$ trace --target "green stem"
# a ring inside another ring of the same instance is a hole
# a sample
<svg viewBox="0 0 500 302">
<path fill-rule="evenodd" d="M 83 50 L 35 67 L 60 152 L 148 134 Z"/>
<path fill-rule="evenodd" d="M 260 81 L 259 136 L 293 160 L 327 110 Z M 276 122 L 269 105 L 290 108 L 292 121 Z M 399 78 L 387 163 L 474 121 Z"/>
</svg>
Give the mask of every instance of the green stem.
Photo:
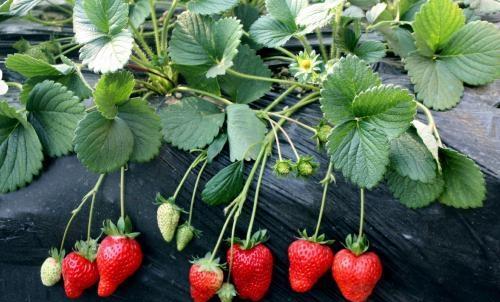
<svg viewBox="0 0 500 302">
<path fill-rule="evenodd" d="M 173 197 L 174 201 L 177 197 L 180 191 L 192 170 L 203 160 L 205 159 L 205 155 L 206 154 L 202 153 L 201 154 L 197 156 L 190 166 L 188 168 L 183 176 L 174 193 Z"/>
<path fill-rule="evenodd" d="M 129 27 L 131 28 L 135 38 L 139 43 L 144 50 L 148 55 L 151 59 L 152 58 L 154 57 L 154 53 L 145 40 L 143 36 L 133 25 L 129 23 Z"/>
<path fill-rule="evenodd" d="M 276 122 L 271 119 L 269 119 L 270 122 L 275 124 L 277 127 L 285 137 L 289 143 L 295 156 L 297 161 L 301 160 L 300 159 L 300 157 L 291 138 L 288 134 L 280 124 Z M 283 119 L 287 120 L 284 118 L 283 118 Z"/>
<path fill-rule="evenodd" d="M 62 12 L 66 13 L 67 14 L 72 15 L 73 13 L 73 11 L 64 7 L 64 6 L 57 4 L 55 4 L 51 1 L 46 1 L 55 8 Z"/>
<path fill-rule="evenodd" d="M 316 239 L 319 233 L 320 228 L 324 212 L 324 208 L 326 203 L 326 198 L 328 190 L 329 185 L 331 182 L 331 175 L 333 167 L 333 161 L 330 160 L 325 178 L 322 180 L 323 190 L 322 198 L 320 207 L 320 211 L 318 217 L 316 228 L 313 237 L 314 238 Z"/>
<path fill-rule="evenodd" d="M 23 87 L 22 84 L 15 82 L 4 82 L 8 85 L 7 86 L 16 88 L 17 89 L 21 91 L 22 91 Z"/>
<path fill-rule="evenodd" d="M 320 52 L 324 62 L 325 64 L 328 60 L 328 56 L 326 48 L 324 43 L 323 36 L 321 32 L 322 31 L 318 29 L 317 28 L 315 32 L 319 43 Z"/>
<path fill-rule="evenodd" d="M 252 235 L 252 231 L 255 218 L 258 204 L 260 189 L 264 173 L 265 170 L 268 157 L 268 153 L 264 153 L 263 158 L 260 164 L 261 166 L 255 190 L 252 213 L 251 216 L 247 231 L 246 238 L 246 242 L 248 243 L 249 242 Z"/>
<path fill-rule="evenodd" d="M 340 47 L 337 47 L 337 43 L 336 39 L 339 35 L 341 27 L 340 25 L 341 23 L 341 19 L 345 0 L 341 0 L 341 1 L 336 8 L 334 22 L 332 22 L 332 42 L 330 56 L 333 60 L 333 58 L 339 59 L 340 57 L 340 51 L 341 51 Z"/>
<path fill-rule="evenodd" d="M 395 0 L 394 3 L 395 1 L 396 11 L 396 16 L 395 21 L 398 22 L 400 21 L 400 0 Z"/>
<path fill-rule="evenodd" d="M 171 91 L 173 92 L 177 91 L 182 92 L 190 92 L 207 96 L 223 103 L 226 105 L 230 105 L 233 104 L 232 102 L 224 98 L 218 96 L 214 94 L 201 90 L 196 89 L 194 88 L 183 86 L 178 86 Z"/>
<path fill-rule="evenodd" d="M 294 59 L 288 57 L 282 56 L 269 56 L 271 57 L 266 57 L 262 59 L 265 61 L 278 60 L 290 62 L 294 62 Z"/>
<path fill-rule="evenodd" d="M 290 87 L 277 98 L 264 109 L 264 112 L 268 112 L 285 99 L 288 95 L 294 91 L 297 87 L 296 85 L 293 85 Z"/>
<path fill-rule="evenodd" d="M 178 0 L 173 0 L 165 18 L 164 17 L 163 24 L 162 34 L 161 45 L 162 49 L 167 53 L 168 41 L 168 37 L 169 33 L 168 28 L 169 23 L 175 11 L 175 9 L 177 5 Z"/>
<path fill-rule="evenodd" d="M 276 47 L 275 49 L 279 51 L 289 57 L 295 60 L 296 56 L 293 53 L 282 47 Z"/>
<path fill-rule="evenodd" d="M 40 19 L 31 15 L 29 15 L 25 16 L 26 19 L 32 22 L 38 23 L 47 26 L 54 26 L 61 27 L 71 22 L 72 21 L 72 17 L 70 17 L 66 19 L 60 20 L 56 20 L 48 21 Z"/>
<path fill-rule="evenodd" d="M 80 203 L 77 208 L 75 208 L 72 212 L 72 214 L 66 225 L 61 242 L 59 251 L 63 250 L 68 231 L 73 221 L 82 208 L 90 197 L 96 194 L 102 182 L 101 176 L 103 179 L 104 177 L 105 176 L 101 175 L 98 180 L 96 184 L 82 199 Z"/>
<path fill-rule="evenodd" d="M 298 105 L 300 105 L 300 107 L 303 107 L 310 104 L 315 102 L 318 100 L 319 92 L 315 92 L 310 94 L 299 102 L 293 106 L 289 108 L 283 110 L 275 113 L 286 115 L 287 115 L 288 112 L 292 112 L 296 110 L 297 109 L 299 109 L 295 107 Z"/>
<path fill-rule="evenodd" d="M 188 225 L 191 226 L 192 217 L 194 205 L 194 203 L 198 186 L 202 175 L 205 168 L 208 162 L 209 161 L 205 160 L 204 163 L 200 169 L 200 170 L 196 179 L 193 190 L 190 206 L 188 221 Z"/>
<path fill-rule="evenodd" d="M 283 160 L 282 157 L 280 144 L 276 127 L 274 125 L 272 122 L 269 122 L 271 126 L 275 139 L 278 155 L 279 161 L 281 161 Z M 268 119 L 269 121 L 269 118 Z"/>
<path fill-rule="evenodd" d="M 303 35 L 298 35 L 297 38 L 301 43 L 308 54 L 311 54 L 312 52 L 312 48 L 308 41 L 307 40 Z"/>
<path fill-rule="evenodd" d="M 133 49 L 137 54 L 141 60 L 149 63 L 149 62 L 148 58 L 145 52 L 134 42 L 133 45 Z"/>
<path fill-rule="evenodd" d="M 242 78 L 252 80 L 262 81 L 275 83 L 287 85 L 298 86 L 308 89 L 314 90 L 318 91 L 320 89 L 318 87 L 311 85 L 300 83 L 295 81 L 280 79 L 271 78 L 258 76 L 239 72 L 233 69 L 227 69 L 227 73 Z"/>
<path fill-rule="evenodd" d="M 87 230 L 87 241 L 90 241 L 91 235 L 91 231 L 93 215 L 94 206 L 97 193 L 97 192 L 99 189 L 103 180 L 104 180 L 105 174 L 101 174 L 93 190 L 92 198 L 89 211 L 88 223 Z"/>
<path fill-rule="evenodd" d="M 125 217 L 125 168 L 123 165 L 120 170 L 120 214 L 121 212 L 120 217 L 124 219 Z"/>
<path fill-rule="evenodd" d="M 363 233 L 364 219 L 365 210 L 364 208 L 365 198 L 365 193 L 364 188 L 361 188 L 360 191 L 360 217 L 359 226 L 358 238 L 357 240 L 360 244 Z"/>
<path fill-rule="evenodd" d="M 157 54 L 159 57 L 161 54 L 161 50 L 160 37 L 157 17 L 156 15 L 155 4 L 155 0 L 149 0 L 150 12 L 151 14 L 152 26 L 153 24 L 155 42 Z"/>
<path fill-rule="evenodd" d="M 239 217 L 239 215 L 233 218 L 233 223 L 231 232 L 230 245 L 230 254 L 228 268 L 227 282 L 230 282 L 231 278 L 232 267 L 233 261 L 233 250 L 232 248 L 234 244 L 235 235 L 237 222 Z"/>
<path fill-rule="evenodd" d="M 59 58 L 71 52 L 80 48 L 82 46 L 79 44 L 76 45 L 71 47 L 65 50 L 55 57 L 58 58 Z"/>
<path fill-rule="evenodd" d="M 214 247 L 214 248 L 211 255 L 210 262 L 214 260 L 215 258 L 215 256 L 221 243 L 225 232 L 229 222 L 234 214 L 237 208 L 238 207 L 233 207 L 229 213 L 224 224 L 222 228 L 215 246 Z"/>
<path fill-rule="evenodd" d="M 314 133 L 314 134 L 318 133 L 316 129 L 301 122 L 297 120 L 280 114 L 272 112 L 268 112 L 268 114 L 276 117 L 283 118 L 300 126 L 307 130 L 308 130 Z"/>
<path fill-rule="evenodd" d="M 432 113 L 426 106 L 419 102 L 416 102 L 418 108 L 422 110 L 426 116 L 426 117 L 428 121 L 428 125 L 431 127 L 434 134 L 438 142 L 438 146 L 443 147 L 443 144 L 438 131 L 437 126 L 433 117 Z"/>
</svg>

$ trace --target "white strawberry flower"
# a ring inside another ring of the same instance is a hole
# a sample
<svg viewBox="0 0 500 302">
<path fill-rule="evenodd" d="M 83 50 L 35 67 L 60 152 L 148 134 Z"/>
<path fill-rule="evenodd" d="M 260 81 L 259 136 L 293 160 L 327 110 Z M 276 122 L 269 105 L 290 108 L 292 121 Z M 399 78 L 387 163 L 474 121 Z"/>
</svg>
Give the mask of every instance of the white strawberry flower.
<svg viewBox="0 0 500 302">
<path fill-rule="evenodd" d="M 8 86 L 6 82 L 2 80 L 2 71 L 0 68 L 0 95 L 4 95 L 6 94 L 8 90 Z"/>
</svg>

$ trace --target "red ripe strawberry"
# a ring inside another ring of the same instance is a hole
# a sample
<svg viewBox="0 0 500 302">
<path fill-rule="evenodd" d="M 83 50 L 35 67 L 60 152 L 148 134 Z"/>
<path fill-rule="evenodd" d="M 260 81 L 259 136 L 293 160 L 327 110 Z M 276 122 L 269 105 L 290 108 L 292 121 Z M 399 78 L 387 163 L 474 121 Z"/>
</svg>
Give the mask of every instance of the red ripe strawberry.
<svg viewBox="0 0 500 302">
<path fill-rule="evenodd" d="M 96 262 L 94 261 L 96 256 L 97 243 L 94 239 L 86 242 L 80 241 L 75 244 L 75 250 L 67 255 L 62 262 L 62 274 L 64 282 L 64 287 L 67 297 L 72 299 L 80 297 L 84 290 L 96 284 L 99 279 L 99 275 Z"/>
<path fill-rule="evenodd" d="M 382 274 L 382 265 L 378 256 L 373 252 L 366 252 L 368 245 L 364 237 L 358 241 L 355 235 L 354 237 L 349 236 L 345 243 L 348 248 L 340 251 L 335 255 L 332 268 L 332 274 L 344 297 L 351 302 L 364 302 L 371 294 Z"/>
<path fill-rule="evenodd" d="M 296 292 L 303 293 L 309 291 L 322 276 L 331 268 L 333 260 L 333 253 L 331 249 L 327 244 L 333 243 L 329 241 L 324 241 L 324 235 L 316 237 L 308 237 L 304 230 L 301 238 L 293 242 L 288 249 L 288 255 L 290 264 L 289 271 L 289 279 L 292 290 Z"/>
<path fill-rule="evenodd" d="M 227 251 L 227 262 L 232 264 L 232 275 L 233 281 L 239 296 L 243 299 L 248 299 L 254 301 L 259 301 L 265 296 L 271 284 L 274 260 L 271 251 L 262 242 L 267 240 L 267 233 L 264 229 L 254 234 L 249 242 L 236 243 Z M 233 259 L 231 262 L 231 255 Z"/>
<path fill-rule="evenodd" d="M 140 233 L 131 233 L 132 227 L 130 219 L 127 216 L 125 219 L 120 218 L 116 226 L 109 220 L 104 223 L 103 232 L 109 236 L 104 238 L 99 247 L 97 254 L 97 266 L 99 271 L 100 277 L 98 288 L 98 296 L 105 297 L 112 295 L 119 285 L 138 270 L 142 262 L 143 254 L 139 243 L 134 239 Z"/>
<path fill-rule="evenodd" d="M 221 287 L 223 282 L 223 273 L 219 263 L 219 259 L 212 259 L 211 254 L 207 253 L 205 257 L 200 259 L 194 260 L 190 269 L 189 275 L 190 289 L 192 299 L 196 302 L 205 302 L 211 299 L 218 291 Z"/>
</svg>

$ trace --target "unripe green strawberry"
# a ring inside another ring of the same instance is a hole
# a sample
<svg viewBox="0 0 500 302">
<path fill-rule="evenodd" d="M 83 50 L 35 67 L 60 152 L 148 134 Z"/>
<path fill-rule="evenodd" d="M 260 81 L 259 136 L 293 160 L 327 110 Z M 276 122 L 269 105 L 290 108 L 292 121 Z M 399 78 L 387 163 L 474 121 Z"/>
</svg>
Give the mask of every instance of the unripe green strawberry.
<svg viewBox="0 0 500 302">
<path fill-rule="evenodd" d="M 293 165 L 291 161 L 289 160 L 277 160 L 274 166 L 274 171 L 276 175 L 286 177 L 284 176 L 288 176 L 293 169 Z"/>
<path fill-rule="evenodd" d="M 171 242 L 175 234 L 179 220 L 181 211 L 182 211 L 174 202 L 173 198 L 165 199 L 158 193 L 156 200 L 160 205 L 157 210 L 157 220 L 158 226 L 163 237 L 166 242 Z"/>
<path fill-rule="evenodd" d="M 182 251 L 189 243 L 193 238 L 195 234 L 196 231 L 194 227 L 190 225 L 186 222 L 178 227 L 176 237 L 176 241 L 177 249 L 178 251 Z"/>
<path fill-rule="evenodd" d="M 62 266 L 62 258 L 64 258 L 64 250 L 60 253 L 56 248 L 52 248 L 49 253 L 50 257 L 46 258 L 41 267 L 40 273 L 42 284 L 45 286 L 52 286 L 59 282 L 61 278 Z"/>
<path fill-rule="evenodd" d="M 297 176 L 306 177 L 308 177 L 314 174 L 316 169 L 318 165 L 313 159 L 311 156 L 301 156 L 295 165 Z"/>
<path fill-rule="evenodd" d="M 315 136 L 318 140 L 319 143 L 324 144 L 328 141 L 328 138 L 332 128 L 330 125 L 320 123 L 316 129 L 317 129 L 317 132 Z"/>
<path fill-rule="evenodd" d="M 221 301 L 222 302 L 230 302 L 234 299 L 233 298 L 237 296 L 237 293 L 235 287 L 230 283 L 224 283 L 221 288 L 217 293 L 219 298 Z"/>
</svg>

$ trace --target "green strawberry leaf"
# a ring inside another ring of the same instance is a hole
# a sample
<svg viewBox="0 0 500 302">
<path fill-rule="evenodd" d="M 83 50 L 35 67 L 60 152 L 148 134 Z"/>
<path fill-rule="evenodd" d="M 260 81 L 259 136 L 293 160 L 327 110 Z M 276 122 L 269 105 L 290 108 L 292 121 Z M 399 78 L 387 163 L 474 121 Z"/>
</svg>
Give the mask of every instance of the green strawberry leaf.
<svg viewBox="0 0 500 302">
<path fill-rule="evenodd" d="M 481 207 L 486 196 L 486 191 L 484 175 L 474 161 L 454 150 L 446 148 L 440 148 L 439 153 L 442 168 L 442 172 L 444 180 L 444 191 L 438 200 L 443 204 L 457 208 L 472 208 Z"/>
<path fill-rule="evenodd" d="M 382 85 L 373 87 L 358 94 L 355 98 L 352 104 L 352 112 L 356 118 L 373 125 L 373 127 L 383 132 L 391 139 L 406 131 L 411 124 L 416 114 L 416 103 L 413 99 L 408 90 L 391 85 Z"/>
<path fill-rule="evenodd" d="M 275 18 L 274 19 L 290 26 L 296 26 L 295 19 L 301 10 L 309 5 L 307 0 L 266 0 L 266 5 L 267 11 L 271 17 Z"/>
<path fill-rule="evenodd" d="M 344 176 L 354 183 L 361 187 L 369 189 L 373 188 L 384 176 L 389 160 L 389 143 L 387 138 L 384 133 L 374 128 L 366 122 L 353 120 L 337 125 L 331 132 L 327 146 L 329 152 L 335 165 L 334 166 L 342 172 Z"/>
<path fill-rule="evenodd" d="M 203 191 L 202 192 L 202 200 L 206 203 L 213 206 L 223 204 L 230 202 L 237 197 L 243 188 L 244 184 L 243 170 L 244 166 L 243 161 L 237 161 L 220 170 L 216 175 L 207 182 Z"/>
<path fill-rule="evenodd" d="M 408 55 L 416 50 L 415 42 L 411 32 L 403 28 L 395 26 L 393 27 L 385 26 L 387 27 L 381 27 L 379 30 L 383 35 L 390 49 L 396 54 L 405 59 Z"/>
<path fill-rule="evenodd" d="M 111 35 L 115 35 L 122 31 L 122 29 L 126 27 L 128 22 L 128 12 L 129 14 L 128 5 L 124 1 L 110 0 L 85 0 L 83 3 L 83 7 L 88 20 L 101 32 Z"/>
<path fill-rule="evenodd" d="M 192 0 L 187 3 L 187 9 L 192 12 L 204 15 L 208 15 L 221 13 L 228 10 L 233 7 L 237 5 L 239 1 L 237 0 Z"/>
<path fill-rule="evenodd" d="M 486 84 L 500 77 L 500 31 L 494 24 L 483 21 L 474 21 L 467 24 L 455 33 L 451 38 L 442 52 L 439 57 L 446 65 L 451 72 L 460 80 L 471 85 L 481 85 Z"/>
<path fill-rule="evenodd" d="M 188 66 L 186 65 L 175 65 L 176 70 L 178 70 L 184 78 L 190 87 L 212 93 L 216 95 L 221 95 L 220 90 L 219 83 L 217 78 L 207 78 L 206 75 L 211 66 L 209 65 Z"/>
<path fill-rule="evenodd" d="M 259 8 L 255 6 L 250 4 L 241 4 L 234 8 L 234 14 L 241 22 L 245 31 L 249 31 L 252 24 L 260 17 L 260 13 Z"/>
<path fill-rule="evenodd" d="M 71 91 L 82 100 L 89 98 L 92 94 L 92 90 L 84 78 L 78 66 L 69 59 L 63 56 L 61 58 L 64 64 L 68 66 L 73 66 L 73 70 L 69 73 L 64 75 L 44 76 L 37 76 L 31 77 L 23 83 L 23 88 L 20 94 L 20 99 L 23 104 L 25 104 L 28 98 L 29 94 L 35 85 L 42 82 L 46 80 L 51 80 L 61 84 Z"/>
<path fill-rule="evenodd" d="M 134 75 L 127 71 L 121 71 L 119 72 L 111 73 L 101 76 L 96 86 L 94 93 L 94 101 L 99 112 L 105 117 L 112 120 L 118 113 L 118 106 L 128 101 L 135 85 Z"/>
<path fill-rule="evenodd" d="M 416 43 L 418 50 L 422 55 L 431 56 L 444 47 L 455 32 L 465 24 L 465 17 L 458 5 L 451 0 L 429 0 L 426 4 L 422 5 L 420 12 L 416 14 L 412 27 L 413 27 Z"/>
<path fill-rule="evenodd" d="M 322 97 L 320 101 L 322 106 L 321 108 L 326 118 L 333 124 L 339 124 L 354 117 L 352 110 L 352 103 L 357 94 L 371 87 L 380 85 L 381 81 L 377 74 L 373 72 L 371 68 L 366 63 L 355 56 L 350 55 L 339 60 L 333 67 L 333 72 L 324 83 L 321 93 Z"/>
<path fill-rule="evenodd" d="M 96 173 L 109 173 L 125 165 L 129 159 L 134 149 L 134 135 L 126 121 L 117 116 L 112 120 L 106 118 L 96 111 L 87 114 L 79 123 L 76 130 L 74 139 L 75 149 L 79 160 L 90 170 Z"/>
<path fill-rule="evenodd" d="M 160 149 L 162 137 L 161 130 L 160 118 L 144 99 L 132 99 L 131 100 L 123 104 L 118 107 L 118 118 L 124 120 L 132 132 L 134 139 L 134 146 L 129 160 L 139 162 L 146 162 L 150 160 L 158 154 Z"/>
<path fill-rule="evenodd" d="M 463 82 L 473 85 L 480 85 L 488 83 L 500 77 L 500 46 L 497 42 L 500 38 L 500 30 L 492 24 L 482 21 L 475 21 L 465 24 L 465 18 L 460 8 L 450 0 L 431 0 L 422 7 L 421 12 L 416 15 L 414 25 L 415 36 L 418 52 L 413 54 L 406 59 L 405 66 L 415 87 L 418 98 L 424 102 L 427 106 L 439 110 L 450 109 L 458 103 L 463 92 Z"/>
<path fill-rule="evenodd" d="M 209 65 L 210 68 L 205 75 L 210 78 L 225 74 L 226 69 L 232 66 L 233 58 L 236 56 L 241 37 L 243 33 L 241 25 L 237 19 L 233 18 L 224 18 L 214 21 L 210 18 L 187 12 L 185 12 L 178 16 L 177 23 L 172 34 L 169 49 L 172 61 L 176 64 L 192 66 L 205 65 Z"/>
<path fill-rule="evenodd" d="M 195 97 L 188 97 L 163 109 L 160 113 L 161 121 L 163 129 L 163 134 L 166 141 L 183 150 L 189 150 L 203 148 L 214 140 L 223 124 L 225 119 L 225 114 L 215 105 L 205 100 Z"/>
<path fill-rule="evenodd" d="M 150 15 L 150 11 L 149 0 L 135 0 L 134 3 L 129 4 L 129 23 L 135 28 L 139 28 L 145 21 Z"/>
<path fill-rule="evenodd" d="M 441 194 L 443 192 L 444 182 L 441 176 L 439 176 L 427 183 L 422 182 L 410 179 L 409 177 L 402 176 L 393 170 L 390 169 L 386 175 L 388 188 L 401 203 L 410 208 L 419 208 L 427 206 L 438 198 Z"/>
<path fill-rule="evenodd" d="M 128 29 L 128 17 L 129 9 L 128 4 L 120 0 L 108 0 L 104 1 L 98 0 L 76 0 L 74 5 L 73 22 L 73 27 L 76 42 L 83 45 L 80 51 L 80 58 L 85 66 L 86 64 L 89 69 L 95 72 L 107 73 L 115 71 L 123 67 L 128 61 L 131 54 L 133 43 L 133 39 L 132 35 Z"/>
<path fill-rule="evenodd" d="M 244 79 L 228 74 L 220 77 L 219 82 L 222 89 L 233 100 L 238 103 L 250 103 L 262 97 L 271 89 L 272 83 L 268 82 Z M 247 74 L 249 74 L 264 77 L 271 77 L 271 72 L 264 63 L 260 56 L 257 55 L 253 49 L 246 45 L 241 45 L 238 50 L 238 54 L 234 60 L 234 70 Z"/>
<path fill-rule="evenodd" d="M 363 8 L 365 9 L 370 7 L 378 3 L 380 1 L 376 0 L 353 0 L 349 1 L 350 4 L 358 7 Z"/>
<path fill-rule="evenodd" d="M 223 149 L 227 142 L 227 134 L 225 133 L 220 133 L 209 146 L 207 149 L 207 161 L 210 163 L 221 153 Z"/>
<path fill-rule="evenodd" d="M 257 43 L 264 46 L 271 48 L 282 46 L 297 33 L 297 28 L 294 26 L 288 25 L 281 22 L 268 15 L 260 17 L 257 21 L 256 20 L 253 24 L 250 29 L 250 37 Z"/>
<path fill-rule="evenodd" d="M 233 104 L 226 107 L 227 117 L 227 129 L 230 151 L 230 157 L 231 161 L 256 159 L 267 130 L 265 124 L 258 118 L 253 110 L 246 104 Z"/>
<path fill-rule="evenodd" d="M 353 51 L 353 53 L 361 59 L 368 63 L 375 63 L 379 61 L 386 56 L 386 49 L 385 44 L 379 41 L 371 40 L 366 40 L 364 41 L 359 41 L 359 42 Z"/>
<path fill-rule="evenodd" d="M 408 178 L 412 180 L 427 183 L 431 182 L 437 176 L 436 169 L 436 164 L 432 155 L 427 148 L 422 142 L 418 136 L 415 129 L 411 128 L 409 130 L 391 141 L 390 154 L 390 160 L 391 168 L 400 175 Z"/>
<path fill-rule="evenodd" d="M 15 54 L 8 56 L 5 63 L 7 68 L 20 74 L 28 78 L 40 76 L 60 76 L 67 75 L 74 72 L 74 67 L 66 64 L 52 65 L 45 61 L 37 59 L 25 54 Z"/>
<path fill-rule="evenodd" d="M 23 16 L 27 15 L 29 11 L 30 11 L 36 6 L 42 2 L 44 0 L 12 0 L 10 5 L 10 9 L 9 10 L 11 15 L 19 16 Z"/>
<path fill-rule="evenodd" d="M 405 59 L 405 67 L 408 71 L 411 80 L 414 85 L 414 89 L 417 93 L 417 98 L 422 101 L 428 107 L 437 110 L 444 110 L 452 108 L 459 102 L 464 90 L 463 83 L 458 79 L 454 75 L 449 69 L 446 63 L 440 60 L 433 60 L 417 54 L 413 54 Z"/>
<path fill-rule="evenodd" d="M 34 86 L 28 96 L 26 104 L 26 109 L 28 112 L 28 119 L 35 129 L 42 144 L 44 151 L 50 156 L 54 157 L 64 155 L 73 150 L 72 141 L 73 137 L 78 121 L 84 117 L 85 113 L 85 107 L 79 102 L 79 98 L 60 84 L 47 80 Z"/>
<path fill-rule="evenodd" d="M 54 81 L 61 83 L 65 86 L 81 99 L 85 99 L 89 98 L 92 94 L 92 89 L 87 82 L 83 76 L 79 67 L 71 60 L 65 56 L 61 56 L 62 62 L 67 65 L 73 66 L 74 70 L 73 72 L 67 75 L 60 77 Z"/>
<path fill-rule="evenodd" d="M 438 167 L 439 171 L 441 171 L 441 166 L 439 160 L 438 149 L 439 151 L 439 145 L 437 140 L 433 133 L 432 127 L 421 122 L 417 120 L 413 120 L 412 124 L 421 140 L 424 144 L 433 157 Z"/>
<path fill-rule="evenodd" d="M 42 150 L 42 146 L 34 128 L 28 122 L 25 116 L 19 113 L 5 102 L 1 100 L 0 105 L 0 175 L 2 175 L 0 182 L 0 192 L 5 193 L 16 190 L 17 188 L 22 187 L 33 180 L 33 176 L 37 175 L 42 166 L 43 155 Z"/>
<path fill-rule="evenodd" d="M 331 1 L 327 1 L 322 3 L 318 3 L 312 4 L 301 9 L 296 18 L 295 21 L 297 24 L 305 27 L 302 33 L 308 33 L 312 32 L 317 29 L 323 28 L 331 22 L 334 16 L 333 9 L 338 5 L 340 1 L 336 0 Z"/>
</svg>

